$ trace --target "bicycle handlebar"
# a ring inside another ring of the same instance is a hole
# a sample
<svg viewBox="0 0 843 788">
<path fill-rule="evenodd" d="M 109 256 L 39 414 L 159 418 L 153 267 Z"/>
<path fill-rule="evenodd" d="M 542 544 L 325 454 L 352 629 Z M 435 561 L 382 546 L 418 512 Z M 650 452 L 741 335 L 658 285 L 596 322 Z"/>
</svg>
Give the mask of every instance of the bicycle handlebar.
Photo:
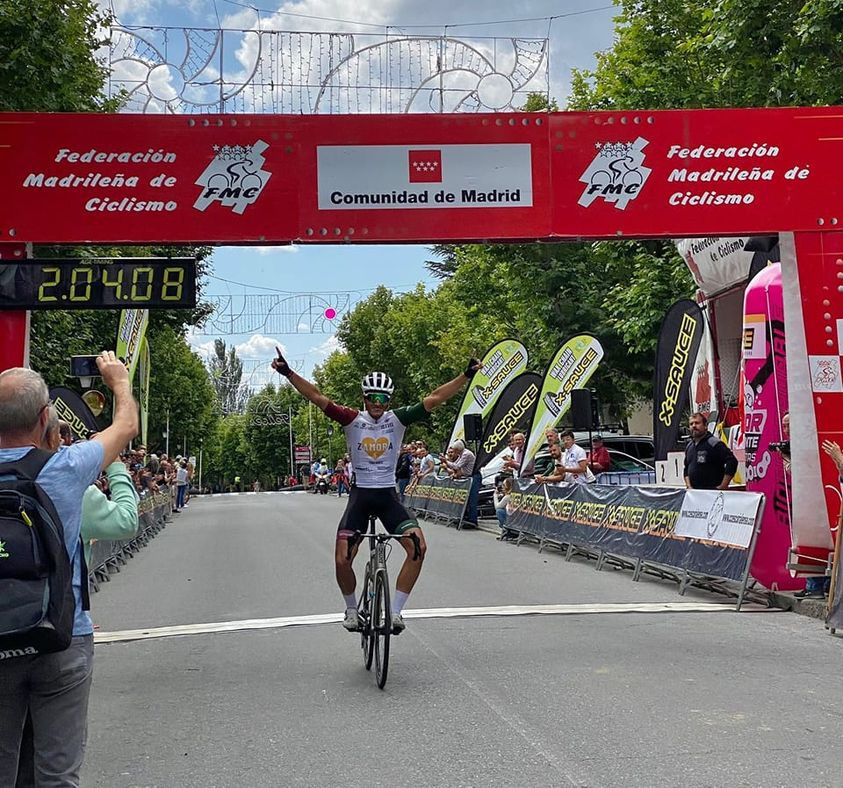
<svg viewBox="0 0 843 788">
<path fill-rule="evenodd" d="M 354 537 L 348 539 L 347 559 L 351 560 L 354 547 L 364 539 L 373 539 L 380 542 L 387 541 L 391 539 L 402 539 L 407 538 L 411 539 L 414 547 L 413 560 L 418 560 L 421 556 L 419 539 L 417 533 L 401 534 L 378 534 L 373 532 L 361 533 L 358 532 Z"/>
</svg>

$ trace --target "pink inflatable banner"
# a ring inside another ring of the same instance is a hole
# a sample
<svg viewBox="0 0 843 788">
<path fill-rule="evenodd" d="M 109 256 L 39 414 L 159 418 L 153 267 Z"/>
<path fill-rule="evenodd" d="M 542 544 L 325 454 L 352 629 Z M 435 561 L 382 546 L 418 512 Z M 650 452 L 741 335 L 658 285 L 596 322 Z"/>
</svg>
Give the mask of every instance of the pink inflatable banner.
<svg viewBox="0 0 843 788">
<path fill-rule="evenodd" d="M 744 297 L 742 362 L 744 382 L 744 407 L 743 426 L 746 460 L 746 489 L 765 494 L 766 504 L 750 574 L 769 589 L 792 590 L 804 587 L 804 579 L 792 577 L 787 567 L 791 545 L 790 480 L 782 455 L 774 446 L 784 440 L 781 423 L 783 417 L 788 411 L 788 402 L 784 315 L 780 264 L 773 264 L 758 273 L 747 286 Z"/>
</svg>

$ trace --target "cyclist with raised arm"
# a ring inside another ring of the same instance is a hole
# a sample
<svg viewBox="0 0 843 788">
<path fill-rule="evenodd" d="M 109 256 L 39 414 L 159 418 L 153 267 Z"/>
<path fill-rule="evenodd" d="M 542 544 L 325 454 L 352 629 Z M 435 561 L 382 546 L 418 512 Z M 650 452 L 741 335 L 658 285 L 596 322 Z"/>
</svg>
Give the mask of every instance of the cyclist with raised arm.
<svg viewBox="0 0 843 788">
<path fill-rule="evenodd" d="M 416 534 L 420 546 L 417 554 L 411 537 L 399 540 L 407 554 L 396 583 L 396 592 L 392 605 L 392 632 L 398 635 L 405 627 L 401 612 L 420 573 L 426 549 L 424 538 L 417 521 L 400 502 L 395 485 L 395 469 L 407 426 L 427 417 L 428 413 L 458 393 L 481 367 L 480 362 L 472 358 L 465 371 L 452 380 L 440 386 L 416 404 L 395 409 L 389 407 L 394 388 L 391 378 L 383 372 L 371 372 L 362 379 L 363 411 L 335 404 L 312 383 L 293 372 L 278 349 L 278 357 L 272 361 L 272 367 L 287 378 L 297 391 L 343 427 L 347 440 L 355 475 L 355 483 L 350 492 L 348 504 L 338 527 L 335 555 L 336 578 L 346 605 L 343 626 L 349 631 L 359 631 L 360 625 L 355 592 L 356 580 L 352 565 L 359 543 L 358 536 L 366 532 L 370 515 L 377 516 L 390 534 Z M 354 542 L 349 559 L 348 542 L 351 538 Z"/>
</svg>

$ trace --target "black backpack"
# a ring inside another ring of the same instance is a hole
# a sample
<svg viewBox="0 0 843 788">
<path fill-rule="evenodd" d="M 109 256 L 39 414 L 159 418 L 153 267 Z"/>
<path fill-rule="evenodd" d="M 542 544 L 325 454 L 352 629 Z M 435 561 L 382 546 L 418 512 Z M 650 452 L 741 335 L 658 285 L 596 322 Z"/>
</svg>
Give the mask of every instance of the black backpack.
<svg viewBox="0 0 843 788">
<path fill-rule="evenodd" d="M 72 585 L 72 567 L 65 545 L 62 523 L 51 500 L 35 479 L 53 453 L 34 448 L 18 460 L 0 464 L 0 662 L 10 658 L 43 654 L 65 650 L 71 643 L 75 611 L 75 603 Z M 88 610 L 87 583 L 83 551 L 82 555 L 83 607 Z M 3 476 L 16 477 L 4 481 Z"/>
</svg>

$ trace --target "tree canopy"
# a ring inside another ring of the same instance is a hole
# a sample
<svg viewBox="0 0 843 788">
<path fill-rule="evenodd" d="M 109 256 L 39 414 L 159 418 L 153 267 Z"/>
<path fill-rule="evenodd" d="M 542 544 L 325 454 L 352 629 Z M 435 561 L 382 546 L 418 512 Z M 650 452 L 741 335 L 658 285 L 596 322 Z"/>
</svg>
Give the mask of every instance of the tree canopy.
<svg viewBox="0 0 843 788">
<path fill-rule="evenodd" d="M 106 65 L 95 55 L 104 42 L 111 16 L 100 8 L 94 0 L 0 0 L 0 111 L 94 112 L 115 110 L 120 102 L 106 100 L 101 89 L 108 75 Z"/>
<path fill-rule="evenodd" d="M 657 109 L 710 107 L 815 105 L 838 104 L 843 100 L 843 4 L 836 0 L 704 0 L 691 3 L 681 0 L 619 0 L 620 13 L 616 20 L 616 41 L 610 50 L 597 54 L 597 66 L 592 70 L 574 71 L 569 109 Z"/>
</svg>

